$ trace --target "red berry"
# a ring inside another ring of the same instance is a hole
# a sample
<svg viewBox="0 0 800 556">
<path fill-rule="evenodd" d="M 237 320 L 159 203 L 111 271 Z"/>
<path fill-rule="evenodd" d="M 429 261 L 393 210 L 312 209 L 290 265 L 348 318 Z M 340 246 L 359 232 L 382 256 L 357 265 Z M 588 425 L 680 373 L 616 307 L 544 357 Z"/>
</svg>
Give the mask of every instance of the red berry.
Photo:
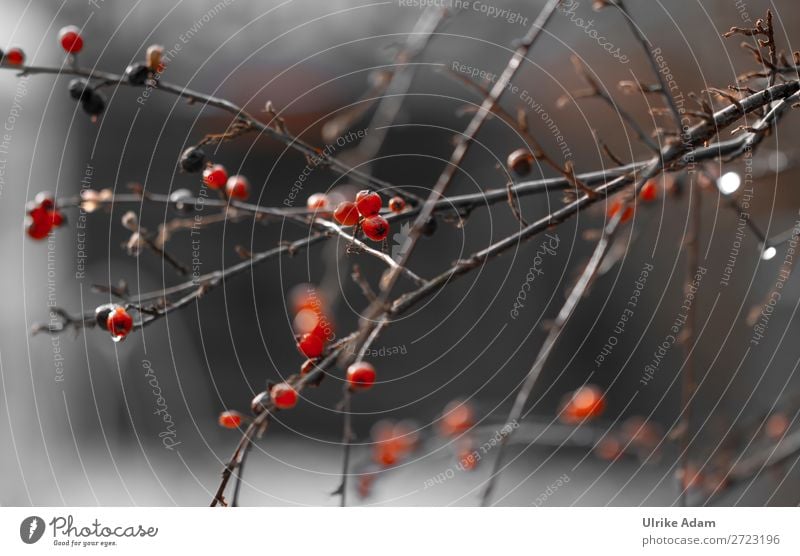
<svg viewBox="0 0 800 556">
<path fill-rule="evenodd" d="M 573 422 L 596 417 L 602 414 L 605 408 L 605 401 L 599 388 L 592 385 L 587 385 L 576 390 L 568 400 L 564 410 L 566 419 Z"/>
<path fill-rule="evenodd" d="M 359 213 L 365 217 L 370 217 L 378 214 L 382 205 L 382 199 L 377 193 L 366 190 L 362 190 L 357 194 L 355 203 Z"/>
<path fill-rule="evenodd" d="M 615 200 L 610 207 L 608 211 L 608 219 L 612 218 L 619 212 L 623 205 L 621 201 Z M 620 219 L 620 223 L 624 223 L 630 220 L 634 213 L 634 209 L 632 205 L 627 205 L 624 210 Z"/>
<path fill-rule="evenodd" d="M 273 402 L 278 409 L 291 409 L 296 405 L 298 398 L 298 393 L 292 386 L 286 383 L 279 383 L 272 387 L 270 394 Z"/>
<path fill-rule="evenodd" d="M 478 462 L 478 458 L 474 450 L 464 449 L 459 452 L 458 460 L 461 468 L 466 471 L 470 471 L 476 468 Z"/>
<path fill-rule="evenodd" d="M 120 341 L 126 337 L 133 328 L 133 319 L 125 309 L 120 306 L 116 306 L 114 310 L 109 313 L 106 323 L 106 327 L 115 341 Z"/>
<path fill-rule="evenodd" d="M 70 25 L 62 28 L 59 33 L 59 40 L 62 47 L 67 53 L 76 54 L 82 50 L 84 43 L 79 28 L 73 25 Z"/>
<path fill-rule="evenodd" d="M 649 202 L 656 200 L 658 196 L 658 188 L 656 180 L 648 180 L 644 185 L 640 191 L 640 200 Z"/>
<path fill-rule="evenodd" d="M 704 478 L 703 474 L 698 470 L 696 466 L 689 464 L 686 469 L 682 468 L 676 470 L 676 477 L 679 479 L 684 490 L 688 490 L 696 488 L 702 485 Z"/>
<path fill-rule="evenodd" d="M 595 448 L 596 455 L 601 459 L 609 461 L 614 461 L 624 454 L 624 447 L 621 442 L 617 439 L 609 436 L 600 441 Z"/>
<path fill-rule="evenodd" d="M 406 203 L 404 199 L 398 196 L 391 198 L 388 204 L 389 209 L 394 213 L 399 213 L 403 211 L 406 207 Z"/>
<path fill-rule="evenodd" d="M 25 56 L 24 52 L 21 48 L 15 47 L 11 47 L 5 54 L 4 61 L 9 65 L 16 66 L 23 65 L 25 61 Z"/>
<path fill-rule="evenodd" d="M 26 221 L 25 230 L 29 237 L 36 240 L 41 240 L 47 237 L 52 229 L 52 225 L 50 223 L 46 222 L 37 221 L 34 217 L 29 215 Z"/>
<path fill-rule="evenodd" d="M 250 187 L 249 182 L 246 177 L 239 175 L 233 175 L 227 181 L 226 188 L 226 192 L 229 198 L 234 199 L 245 200 L 249 197 Z"/>
<path fill-rule="evenodd" d="M 772 440 L 777 441 L 781 439 L 792 424 L 786 415 L 782 413 L 775 413 L 769 417 L 764 427 L 765 432 L 767 437 Z"/>
<path fill-rule="evenodd" d="M 345 201 L 340 203 L 334 212 L 334 217 L 338 222 L 344 226 L 352 226 L 357 224 L 359 220 L 359 213 L 355 203 L 349 201 Z"/>
<path fill-rule="evenodd" d="M 203 181 L 210 189 L 220 190 L 225 188 L 228 177 L 227 171 L 223 165 L 219 164 L 216 164 L 211 166 L 206 167 L 203 172 Z"/>
<path fill-rule="evenodd" d="M 398 455 L 392 444 L 385 444 L 381 443 L 381 444 L 376 445 L 374 458 L 379 463 L 387 467 L 395 464 L 398 459 Z"/>
<path fill-rule="evenodd" d="M 389 224 L 387 220 L 380 216 L 373 216 L 365 219 L 362 223 L 362 228 L 366 236 L 373 241 L 381 241 L 388 236 L 389 228 Z"/>
<path fill-rule="evenodd" d="M 312 359 L 321 356 L 324 350 L 324 340 L 320 335 L 313 333 L 305 333 L 300 339 L 298 343 L 298 347 L 301 353 L 305 355 L 307 358 Z"/>
<path fill-rule="evenodd" d="M 326 194 L 320 193 L 315 193 L 310 196 L 307 200 L 307 208 L 310 210 L 319 210 L 328 208 L 328 198 Z"/>
<path fill-rule="evenodd" d="M 368 390 L 374 385 L 376 377 L 376 372 L 374 368 L 371 364 L 364 362 L 361 362 L 350 365 L 347 371 L 347 380 L 350 390 Z"/>
<path fill-rule="evenodd" d="M 474 423 L 473 410 L 467 403 L 459 401 L 452 401 L 444 409 L 440 426 L 443 435 L 452 436 L 460 434 L 472 427 Z"/>
<path fill-rule="evenodd" d="M 40 205 L 36 205 L 31 209 L 29 210 L 28 214 L 35 223 L 40 224 L 46 224 L 52 227 L 52 222 L 53 220 L 50 214 L 51 210 Z"/>
<path fill-rule="evenodd" d="M 241 425 L 242 421 L 242 415 L 235 411 L 224 411 L 219 415 L 218 422 L 219 425 L 225 428 L 232 429 L 237 428 Z"/>
<path fill-rule="evenodd" d="M 63 218 L 58 211 L 46 209 L 43 205 L 54 206 L 52 200 L 46 199 L 39 199 L 38 195 L 37 198 L 41 204 L 35 205 L 34 208 L 30 209 L 26 221 L 26 233 L 33 239 L 40 240 L 46 238 L 54 226 L 60 226 L 63 222 Z"/>
</svg>

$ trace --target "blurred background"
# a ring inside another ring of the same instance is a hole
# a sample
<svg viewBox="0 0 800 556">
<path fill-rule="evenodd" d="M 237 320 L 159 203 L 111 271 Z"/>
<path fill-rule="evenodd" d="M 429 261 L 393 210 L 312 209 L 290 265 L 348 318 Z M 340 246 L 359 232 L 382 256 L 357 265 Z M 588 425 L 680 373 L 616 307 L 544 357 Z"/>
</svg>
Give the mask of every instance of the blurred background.
<svg viewBox="0 0 800 556">
<path fill-rule="evenodd" d="M 0 120 L 7 122 L 0 188 L 3 308 L 0 318 L 0 505 L 206 505 L 240 436 L 217 425 L 217 415 L 226 408 L 247 411 L 255 393 L 297 371 L 303 360 L 294 347 L 290 293 L 299 283 L 320 287 L 339 335 L 352 330 L 367 302 L 349 272 L 355 261 L 374 286 L 383 268 L 371 258 L 347 256 L 343 240 L 263 263 L 119 344 L 96 328 L 54 337 L 29 332 L 55 306 L 80 314 L 110 300 L 90 287 L 125 280 L 132 291 L 149 291 L 183 281 L 151 251 L 134 258 L 126 255 L 120 216 L 132 208 L 150 230 L 174 214 L 160 205 L 122 205 L 87 215 L 67 211 L 69 223 L 46 242 L 31 242 L 24 234 L 25 203 L 43 190 L 70 197 L 87 187 L 125 192 L 132 181 L 155 193 L 200 189 L 197 175 L 180 173 L 175 163 L 181 150 L 229 126 L 230 114 L 156 91 L 146 99 L 134 88 L 107 86 L 108 110 L 94 123 L 67 94 L 68 78 L 37 74 L 21 80 L 6 69 L 0 72 Z M 689 485 L 694 503 L 797 505 L 799 472 L 795 452 L 707 498 L 731 467 L 773 453 L 796 435 L 799 344 L 795 344 L 798 285 L 789 277 L 761 342 L 752 345 L 754 317 L 776 286 L 788 246 L 766 261 L 752 230 L 737 236 L 737 215 L 718 191 L 686 178 L 682 195 L 660 195 L 623 229 L 612 260 L 562 335 L 509 452 L 494 502 L 504 505 L 670 505 L 677 502 L 675 427 L 680 416 L 680 370 L 686 359 L 683 346 L 673 345 L 646 386 L 639 382 L 683 305 L 689 197 L 702 195 L 701 264 L 706 270 L 695 301 L 699 339 L 693 353 L 699 384 L 692 412 L 690 457 L 704 485 Z M 556 254 L 542 258 L 542 270 L 516 319 L 508 317 L 542 240 L 535 238 L 449 286 L 387 329 L 376 342 L 373 362 L 383 383 L 354 399 L 353 473 L 382 469 L 369 442 L 376 422 L 403 422 L 419 433 L 418 447 L 368 481 L 352 478 L 353 504 L 476 505 L 494 455 L 491 451 L 468 472 L 457 467 L 460 455 L 480 446 L 499 430 L 552 320 L 589 255 L 606 210 L 602 203 L 559 226 Z M 149 44 L 182 45 L 161 79 L 229 99 L 258 115 L 270 100 L 291 131 L 314 145 L 325 146 L 324 124 L 362 107 L 351 127 L 368 131 L 374 106 L 363 99 L 391 64 L 425 9 L 411 2 L 295 1 L 47 2 L 4 1 L 0 47 L 22 46 L 31 64 L 58 67 L 65 62 L 56 34 L 67 23 L 85 29 L 80 65 L 117 73 L 143 57 Z M 579 172 L 612 167 L 591 134 L 593 129 L 623 161 L 645 159 L 649 152 L 624 125 L 620 115 L 596 98 L 555 106 L 560 96 L 586 86 L 568 61 L 573 54 L 648 131 L 669 121 L 649 114 L 646 99 L 618 91 L 619 80 L 654 81 L 640 46 L 615 10 L 594 11 L 589 0 L 555 16 L 513 81 L 521 93 L 507 92 L 501 104 L 510 111 L 527 107 L 532 132 L 554 158 L 562 151 L 538 105 L 554 120 Z M 456 64 L 498 75 L 543 4 L 542 0 L 483 3 L 509 12 L 505 19 L 471 6 L 452 13 L 415 62 L 413 81 L 371 169 L 376 176 L 424 195 L 437 179 L 480 97 L 447 74 Z M 738 74 L 755 68 L 751 55 L 719 35 L 733 25 L 748 26 L 773 7 L 780 46 L 791 51 L 800 9 L 792 0 L 733 2 L 729 0 L 648 2 L 629 0 L 628 9 L 654 47 L 660 49 L 683 95 L 734 83 Z M 248 459 L 241 503 L 335 505 L 342 457 L 339 378 L 332 376 L 304 394 L 296 410 L 279 414 Z M 752 219 L 769 237 L 792 227 L 798 219 L 796 116 L 791 114 L 753 157 L 748 209 Z M 250 133 L 209 151 L 212 159 L 250 178 L 258 204 L 282 205 L 306 163 L 303 156 L 266 137 Z M 508 205 L 475 209 L 462 228 L 440 218 L 436 234 L 421 241 L 409 264 L 418 275 L 432 277 L 457 260 L 519 229 Z M 244 221 L 204 227 L 199 235 L 202 272 L 235 263 L 237 244 L 255 252 L 308 233 L 290 223 Z M 492 119 L 481 133 L 448 193 L 456 195 L 505 186 L 504 158 L 525 143 L 505 123 Z M 606 392 L 605 414 L 581 428 L 560 423 L 556 417 L 563 396 L 590 381 Z M 441 411 L 454 399 L 470 401 L 476 429 L 457 438 L 441 435 Z M 627 327 L 601 365 L 594 362 L 619 320 L 646 263 L 654 265 Z M 348 185 L 346 180 L 321 167 L 312 172 L 295 204 L 302 207 L 308 195 Z M 521 199 L 522 214 L 530 222 L 561 204 L 561 192 Z M 614 445 L 641 418 L 651 436 L 617 458 Z M 588 22 L 631 61 L 626 65 L 604 50 L 575 18 Z M 192 259 L 192 237 L 185 232 L 174 235 L 168 249 L 185 263 Z M 744 162 L 709 167 L 713 175 L 748 172 Z M 174 422 L 171 448 L 164 447 L 164 411 Z M 360 164 L 351 141 L 334 154 Z M 733 249 L 738 249 L 729 283 L 721 284 Z M 531 178 L 555 175 L 547 168 L 535 168 Z M 401 280 L 398 293 L 414 286 Z"/>
</svg>

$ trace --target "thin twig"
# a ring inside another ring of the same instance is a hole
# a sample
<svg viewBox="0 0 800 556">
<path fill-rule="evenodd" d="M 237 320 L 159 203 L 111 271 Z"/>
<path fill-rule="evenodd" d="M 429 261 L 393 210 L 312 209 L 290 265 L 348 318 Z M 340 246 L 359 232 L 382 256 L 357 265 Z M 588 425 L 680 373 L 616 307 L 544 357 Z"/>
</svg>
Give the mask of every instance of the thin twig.
<svg viewBox="0 0 800 556">
<path fill-rule="evenodd" d="M 360 184 L 382 190 L 389 191 L 415 203 L 422 201 L 419 197 L 388 182 L 381 180 L 349 166 L 335 157 L 291 134 L 280 126 L 262 122 L 231 101 L 193 90 L 161 80 L 148 80 L 154 90 L 166 92 L 185 99 L 191 104 L 201 103 L 224 111 L 233 115 L 237 121 L 248 125 L 247 129 L 263 133 L 310 158 L 320 160 L 336 173 Z M 105 83 L 137 87 L 122 75 L 80 67 L 62 67 L 28 66 L 16 67 L 0 65 L 0 69 L 11 69 L 19 72 L 20 76 L 40 74 L 69 75 L 101 80 Z M 273 120 L 279 117 L 279 113 Z"/>
<path fill-rule="evenodd" d="M 622 0 L 609 0 L 623 15 L 625 21 L 640 44 L 651 67 L 653 73 L 656 77 L 660 86 L 660 93 L 666 102 L 673 118 L 676 129 L 678 130 L 682 129 L 682 118 L 674 97 L 671 92 L 668 84 L 659 66 L 652 53 L 652 45 L 632 18 L 626 8 Z"/>
<path fill-rule="evenodd" d="M 691 436 L 692 401 L 696 393 L 697 386 L 694 369 L 693 353 L 695 346 L 695 320 L 696 310 L 694 302 L 688 307 L 682 340 L 685 356 L 681 392 L 681 408 L 682 417 L 679 427 L 679 439 L 680 459 L 679 504 L 685 507 L 687 503 L 688 480 L 691 463 L 689 451 Z M 684 287 L 684 294 L 688 295 L 691 290 L 693 281 L 699 265 L 699 235 L 701 227 L 701 221 L 702 199 L 699 187 L 695 187 L 690 193 L 690 227 L 685 244 L 687 256 L 686 261 L 686 281 Z"/>
</svg>

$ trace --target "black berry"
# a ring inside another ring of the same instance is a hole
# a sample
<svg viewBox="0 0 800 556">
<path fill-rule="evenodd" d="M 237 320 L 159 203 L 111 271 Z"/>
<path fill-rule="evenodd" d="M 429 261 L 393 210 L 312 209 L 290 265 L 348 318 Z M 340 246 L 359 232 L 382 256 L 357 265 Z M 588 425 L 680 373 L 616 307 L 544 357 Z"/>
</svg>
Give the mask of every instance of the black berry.
<svg viewBox="0 0 800 556">
<path fill-rule="evenodd" d="M 149 77 L 151 69 L 147 65 L 140 63 L 135 63 L 127 67 L 125 71 L 125 75 L 131 85 L 144 85 Z"/>
<path fill-rule="evenodd" d="M 76 101 L 81 100 L 90 93 L 91 88 L 87 80 L 80 78 L 74 78 L 69 83 L 69 93 L 71 98 Z"/>
<path fill-rule="evenodd" d="M 196 173 L 203 169 L 205 161 L 205 153 L 200 147 L 190 147 L 183 152 L 180 158 L 180 166 L 183 171 L 189 173 Z"/>
<path fill-rule="evenodd" d="M 94 116 L 101 114 L 104 110 L 106 105 L 105 97 L 100 93 L 90 88 L 86 88 L 83 96 L 81 99 L 81 103 L 82 107 L 87 114 Z"/>
</svg>

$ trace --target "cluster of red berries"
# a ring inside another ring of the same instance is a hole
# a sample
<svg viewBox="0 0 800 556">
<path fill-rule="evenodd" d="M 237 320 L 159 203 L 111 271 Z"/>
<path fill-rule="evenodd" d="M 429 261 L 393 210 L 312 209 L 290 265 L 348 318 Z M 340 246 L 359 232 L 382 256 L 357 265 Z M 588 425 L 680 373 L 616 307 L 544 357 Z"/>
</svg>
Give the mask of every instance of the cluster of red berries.
<svg viewBox="0 0 800 556">
<path fill-rule="evenodd" d="M 378 242 L 383 240 L 388 236 L 389 228 L 389 222 L 379 214 L 382 207 L 382 199 L 378 193 L 367 190 L 362 190 L 356 195 L 355 202 L 349 201 L 344 201 L 339 204 L 333 213 L 335 220 L 344 226 L 359 226 L 370 240 Z M 399 213 L 405 209 L 405 201 L 399 197 L 393 197 L 389 203 L 389 207 L 392 212 Z M 315 202 L 319 203 L 318 198 Z"/>
<path fill-rule="evenodd" d="M 62 226 L 66 220 L 55 205 L 55 201 L 49 193 L 41 193 L 36 196 L 34 201 L 28 205 L 25 229 L 28 236 L 36 240 L 41 240 L 47 237 L 50 233 L 52 229 Z"/>
<path fill-rule="evenodd" d="M 117 342 L 124 340 L 133 328 L 133 319 L 124 307 L 114 304 L 106 304 L 97 308 L 95 312 L 95 317 L 99 326 L 109 331 L 113 340 Z"/>
<path fill-rule="evenodd" d="M 289 295 L 290 306 L 294 315 L 293 326 L 298 339 L 297 343 L 299 351 L 309 359 L 314 360 L 323 354 L 326 343 L 334 337 L 333 326 L 327 316 L 326 303 L 321 293 L 312 284 L 299 284 L 293 288 Z"/>
<path fill-rule="evenodd" d="M 604 460 L 613 461 L 626 453 L 636 454 L 642 461 L 655 461 L 655 452 L 663 438 L 663 432 L 659 426 L 639 416 L 632 416 L 625 421 L 619 430 L 609 431 L 596 446 L 594 450 L 597 457 Z"/>
<path fill-rule="evenodd" d="M 560 414 L 561 418 L 565 423 L 572 424 L 576 424 L 598 417 L 604 412 L 606 405 L 602 392 L 597 386 L 591 385 L 586 385 L 567 395 L 562 402 L 562 408 Z"/>
<path fill-rule="evenodd" d="M 474 412 L 471 406 L 467 403 L 459 400 L 449 402 L 442 413 L 442 417 L 438 425 L 439 431 L 442 435 L 450 437 L 461 435 L 474 426 Z"/>
<path fill-rule="evenodd" d="M 258 415 L 264 412 L 267 408 L 267 404 L 271 402 L 276 409 L 292 409 L 297 403 L 299 395 L 293 385 L 288 382 L 282 382 L 270 386 L 267 391 L 262 392 L 256 395 L 251 402 L 251 409 L 254 415 Z M 229 429 L 236 429 L 249 420 L 249 418 L 237 411 L 231 410 L 221 412 L 218 418 L 218 422 L 219 426 Z"/>
<path fill-rule="evenodd" d="M 373 426 L 371 434 L 373 442 L 373 461 L 383 467 L 388 467 L 396 464 L 416 449 L 418 445 L 419 436 L 414 425 L 407 422 L 380 421 Z"/>
<path fill-rule="evenodd" d="M 203 171 L 203 181 L 208 188 L 216 190 L 223 191 L 229 199 L 246 200 L 250 194 L 250 184 L 246 177 L 241 175 L 234 175 L 229 177 L 227 170 L 222 164 L 208 164 Z"/>
<path fill-rule="evenodd" d="M 473 408 L 469 403 L 459 400 L 454 400 L 447 404 L 443 411 L 441 419 L 438 424 L 438 430 L 441 435 L 455 439 L 454 445 L 460 469 L 468 471 L 475 469 L 478 463 L 479 459 L 475 451 L 473 438 L 468 433 L 475 423 L 475 417 Z"/>
<path fill-rule="evenodd" d="M 728 468 L 723 469 L 713 468 L 709 465 L 704 467 L 707 471 L 703 472 L 696 464 L 689 464 L 686 469 L 679 467 L 675 473 L 680 485 L 683 490 L 701 492 L 708 496 L 717 493 L 730 486 L 730 472 Z"/>
<path fill-rule="evenodd" d="M 609 207 L 607 215 L 609 219 L 614 217 L 624 206 L 624 210 L 620 219 L 621 224 L 631 220 L 635 210 L 633 204 L 624 202 L 620 199 L 615 199 Z M 639 199 L 644 202 L 652 202 L 658 199 L 660 188 L 657 180 L 651 179 L 646 182 L 642 187 L 639 193 Z"/>
</svg>

